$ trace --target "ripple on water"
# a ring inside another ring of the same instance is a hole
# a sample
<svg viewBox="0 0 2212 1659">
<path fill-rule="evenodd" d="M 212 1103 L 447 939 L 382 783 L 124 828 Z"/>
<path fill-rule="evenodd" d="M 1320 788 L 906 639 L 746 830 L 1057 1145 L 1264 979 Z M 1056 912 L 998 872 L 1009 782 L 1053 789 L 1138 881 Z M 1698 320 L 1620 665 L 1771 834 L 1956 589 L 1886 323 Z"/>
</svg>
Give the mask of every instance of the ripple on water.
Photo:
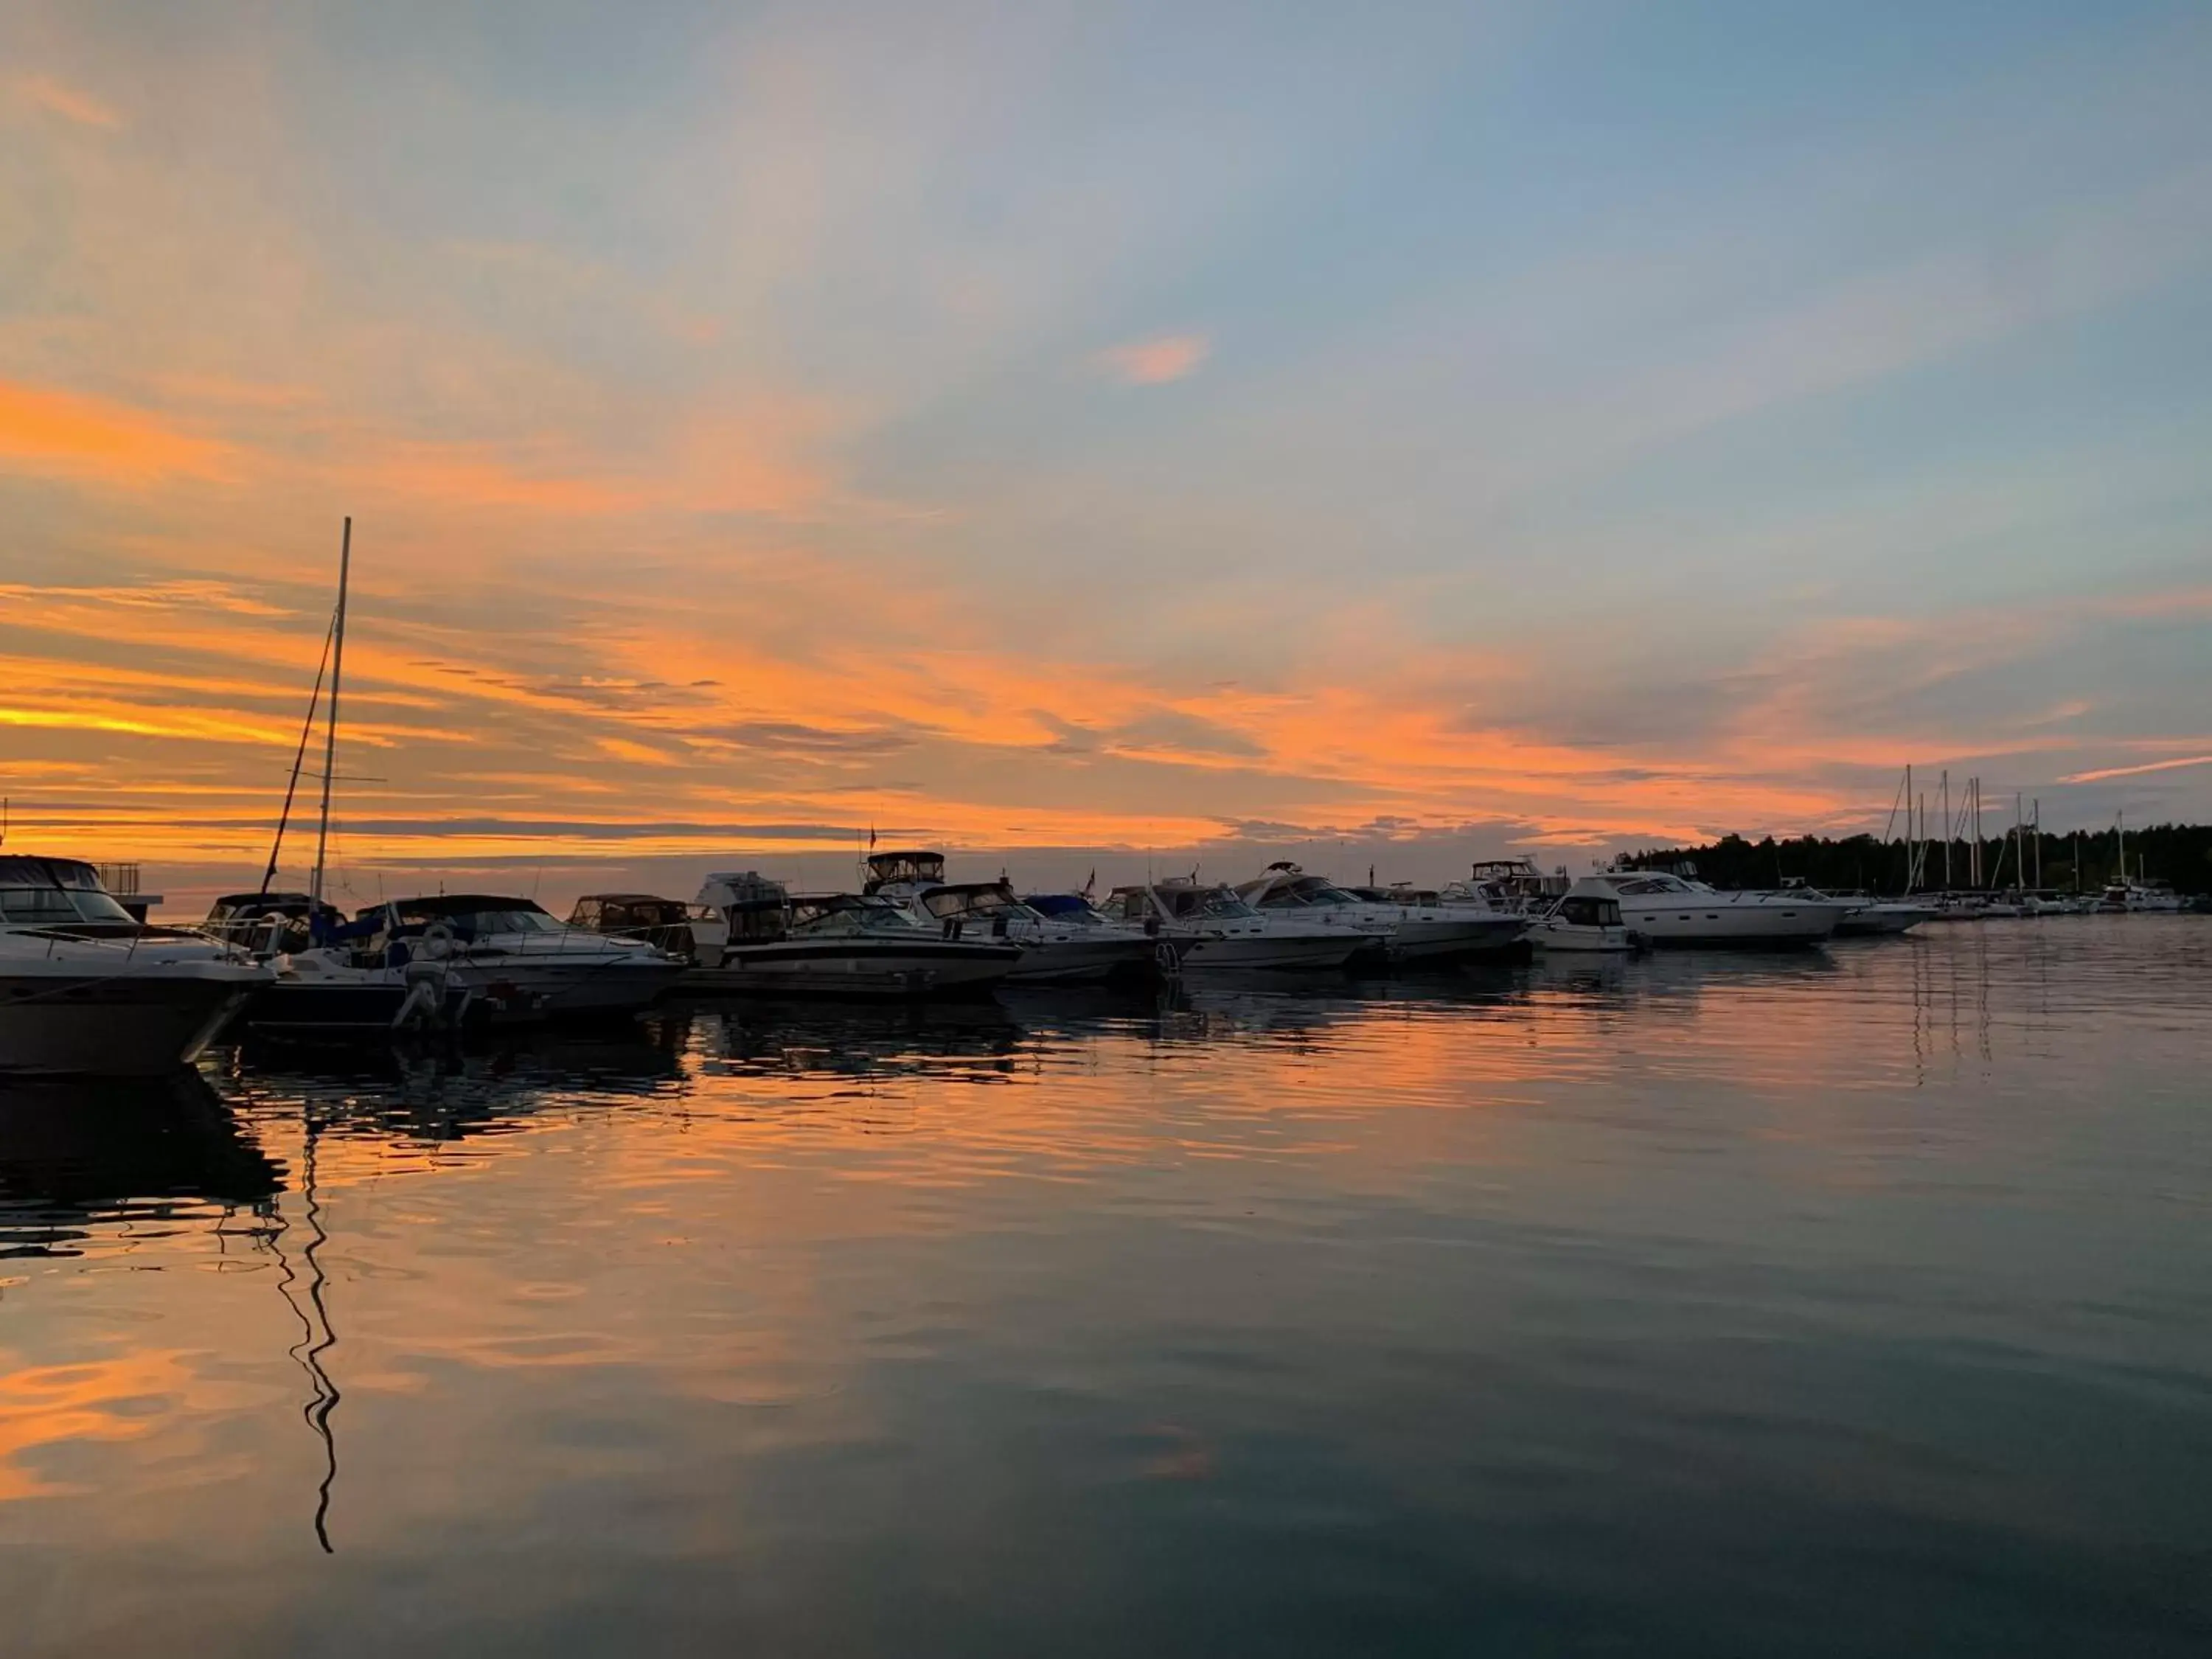
<svg viewBox="0 0 2212 1659">
<path fill-rule="evenodd" d="M 1193 982 L 1168 1001 L 1042 995 L 921 1011 L 721 1006 L 671 1011 L 623 1033 L 526 1036 L 437 1056 L 228 1050 L 173 1085 L 0 1091 L 0 1577 L 14 1653 L 226 1651 L 414 1652 L 1230 1650 L 2196 1653 L 2212 1636 L 2202 1563 L 2212 1550 L 2212 1165 L 2203 1085 L 2212 927 L 2199 918 L 2072 918 L 1955 927 L 1809 953 L 1494 968 L 1404 982 Z"/>
</svg>

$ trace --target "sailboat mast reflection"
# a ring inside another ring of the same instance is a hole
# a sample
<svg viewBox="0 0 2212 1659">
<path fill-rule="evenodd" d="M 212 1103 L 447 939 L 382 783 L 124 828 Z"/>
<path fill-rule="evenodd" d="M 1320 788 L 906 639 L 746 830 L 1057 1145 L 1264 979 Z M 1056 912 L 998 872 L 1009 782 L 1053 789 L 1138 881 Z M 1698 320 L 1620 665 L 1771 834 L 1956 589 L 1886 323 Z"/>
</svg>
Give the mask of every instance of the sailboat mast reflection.
<svg viewBox="0 0 2212 1659">
<path fill-rule="evenodd" d="M 313 1522 L 318 1542 L 325 1553 L 336 1553 L 327 1527 L 338 1462 L 331 1419 L 342 1395 L 323 1364 L 323 1357 L 337 1345 L 326 1299 L 327 1276 L 318 1256 L 329 1235 L 322 1224 L 317 1176 L 317 1149 L 321 1127 L 312 1104 L 303 1108 L 302 1183 L 305 1224 L 310 1235 L 301 1255 L 306 1267 L 303 1302 L 297 1289 L 303 1279 L 283 1252 L 282 1236 L 289 1227 L 282 1222 L 271 1239 L 281 1267 L 280 1291 L 301 1325 L 302 1336 L 287 1352 L 307 1376 L 311 1393 L 302 1409 L 304 1419 L 323 1444 L 325 1461 Z"/>
</svg>

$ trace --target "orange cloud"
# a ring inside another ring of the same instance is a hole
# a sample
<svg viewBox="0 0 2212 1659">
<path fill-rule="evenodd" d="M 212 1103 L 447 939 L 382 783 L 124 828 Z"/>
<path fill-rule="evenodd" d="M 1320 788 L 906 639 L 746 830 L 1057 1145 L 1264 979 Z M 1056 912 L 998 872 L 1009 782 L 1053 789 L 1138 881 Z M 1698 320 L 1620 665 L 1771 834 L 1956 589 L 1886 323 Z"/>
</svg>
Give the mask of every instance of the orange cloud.
<svg viewBox="0 0 2212 1659">
<path fill-rule="evenodd" d="M 225 445 L 175 431 L 144 410 L 58 390 L 0 381 L 0 467 L 23 471 L 83 476 L 104 483 L 141 484 L 173 475 L 216 478 L 226 473 L 232 453 Z"/>
<path fill-rule="evenodd" d="M 83 91 L 66 85 L 46 76 L 35 75 L 19 77 L 13 85 L 17 95 L 36 106 L 79 125 L 110 130 L 121 126 L 121 117 L 113 110 Z"/>
<path fill-rule="evenodd" d="M 1191 374 L 1211 354 L 1211 343 L 1205 336 L 1194 334 L 1164 337 L 1121 344 L 1100 353 L 1096 362 L 1103 372 L 1129 386 L 1149 386 L 1173 382 Z"/>
</svg>

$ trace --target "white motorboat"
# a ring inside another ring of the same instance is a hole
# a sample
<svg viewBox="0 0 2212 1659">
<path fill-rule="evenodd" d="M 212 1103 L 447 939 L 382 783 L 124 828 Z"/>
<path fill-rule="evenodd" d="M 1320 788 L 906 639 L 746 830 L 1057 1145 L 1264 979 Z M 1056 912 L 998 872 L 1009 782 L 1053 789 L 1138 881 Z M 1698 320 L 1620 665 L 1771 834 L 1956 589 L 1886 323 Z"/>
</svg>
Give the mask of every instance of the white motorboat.
<svg viewBox="0 0 2212 1659">
<path fill-rule="evenodd" d="M 1278 861 L 1260 878 L 1237 886 L 1238 895 L 1266 914 L 1279 914 L 1371 933 L 1378 939 L 1381 957 L 1394 963 L 1441 963 L 1501 951 L 1520 936 L 1525 919 L 1473 903 L 1445 907 L 1437 894 L 1420 895 L 1410 889 L 1347 890 L 1321 877 L 1305 873 L 1294 862 Z"/>
<path fill-rule="evenodd" d="M 1625 922 L 1622 905 L 1610 890 L 1587 877 L 1551 903 L 1551 907 L 1528 920 L 1527 937 L 1534 949 L 1546 952 L 1583 953 L 1629 953 L 1638 942 Z"/>
<path fill-rule="evenodd" d="M 686 989 L 711 993 L 788 996 L 919 998 L 981 993 L 1008 976 L 1021 959 L 1022 949 L 1011 942 L 954 937 L 923 927 L 901 905 L 878 895 L 791 896 L 779 884 L 751 872 L 709 875 L 697 901 L 720 912 L 728 924 L 729 939 L 719 968 L 693 969 L 685 981 Z"/>
<path fill-rule="evenodd" d="M 1341 926 L 1261 914 L 1224 884 L 1202 884 L 1188 878 L 1115 888 L 1103 910 L 1108 918 L 1139 928 L 1173 945 L 1183 969 L 1327 969 L 1345 968 L 1358 953 L 1375 948 L 1375 935 Z"/>
<path fill-rule="evenodd" d="M 1137 929 L 1098 927 L 1082 916 L 1050 916 L 1016 896 L 1007 881 L 951 884 L 943 880 L 944 860 L 934 851 L 885 852 L 869 856 L 864 893 L 883 896 L 902 906 L 920 926 L 951 939 L 975 939 L 1017 945 L 1023 954 L 1007 979 L 1012 984 L 1065 984 L 1150 980 L 1158 975 L 1162 946 Z"/>
<path fill-rule="evenodd" d="M 274 973 L 238 949 L 199 933 L 140 923 L 102 889 L 92 865 L 71 859 L 0 854 L 0 1073 L 142 1076 L 171 1071 L 196 1059 L 252 994 L 271 981 Z"/>
<path fill-rule="evenodd" d="M 642 1011 L 675 983 L 685 963 L 642 940 L 603 935 L 562 923 L 529 898 L 488 894 L 422 896 L 362 908 L 355 925 L 382 923 L 375 938 L 385 950 L 398 942 L 414 953 L 440 957 L 491 1018 L 505 1022 L 579 1015 L 619 1015 Z"/>
<path fill-rule="evenodd" d="M 1854 905 L 1803 889 L 1722 892 L 1702 882 L 1668 872 L 1629 869 L 1604 871 L 1577 882 L 1574 890 L 1595 891 L 1584 884 L 1595 883 L 1619 899 L 1626 925 L 1646 943 L 1655 945 L 1783 947 L 1814 944 L 1828 939 Z"/>
<path fill-rule="evenodd" d="M 2188 907 L 2181 896 L 2165 883 L 2148 879 L 2139 881 L 2120 881 L 2108 885 L 2095 906 L 2100 913 L 2180 913 Z"/>
</svg>

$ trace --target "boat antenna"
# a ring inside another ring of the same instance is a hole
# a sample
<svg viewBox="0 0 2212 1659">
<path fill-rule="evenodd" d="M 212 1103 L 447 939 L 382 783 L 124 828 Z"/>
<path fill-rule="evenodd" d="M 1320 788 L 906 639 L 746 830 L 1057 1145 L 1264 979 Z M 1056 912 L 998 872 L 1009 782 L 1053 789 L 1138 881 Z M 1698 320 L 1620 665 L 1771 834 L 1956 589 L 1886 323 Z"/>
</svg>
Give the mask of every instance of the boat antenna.
<svg viewBox="0 0 2212 1659">
<path fill-rule="evenodd" d="M 276 829 L 258 893 L 265 896 L 277 869 L 280 854 L 304 760 L 305 751 L 311 736 L 337 624 L 336 609 L 326 629 L 325 638 L 308 709 L 303 725 Z"/>
<path fill-rule="evenodd" d="M 322 783 L 317 852 L 310 891 L 311 914 L 322 902 L 338 718 L 349 565 L 351 520 L 349 514 L 343 519 L 338 598 L 332 628 L 333 647 L 330 686 L 325 764 Z"/>
</svg>

